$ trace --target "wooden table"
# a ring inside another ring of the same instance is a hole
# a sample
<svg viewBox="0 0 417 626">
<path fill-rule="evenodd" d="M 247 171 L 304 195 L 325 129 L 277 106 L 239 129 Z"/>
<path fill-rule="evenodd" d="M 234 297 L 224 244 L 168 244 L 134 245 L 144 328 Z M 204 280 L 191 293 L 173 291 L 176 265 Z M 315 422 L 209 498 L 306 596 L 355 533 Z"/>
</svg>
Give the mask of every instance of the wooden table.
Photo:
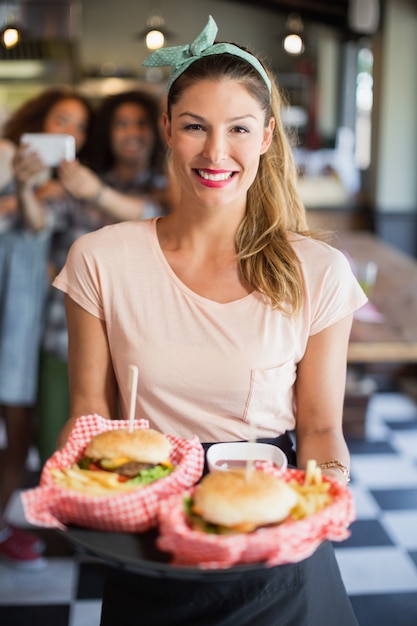
<svg viewBox="0 0 417 626">
<path fill-rule="evenodd" d="M 331 243 L 348 254 L 353 261 L 374 261 L 379 265 L 376 283 L 370 297 L 370 301 L 383 316 L 383 322 L 366 322 L 354 318 L 348 350 L 348 363 L 358 376 L 357 388 L 348 388 L 345 396 L 343 420 L 344 433 L 348 438 L 363 439 L 366 433 L 366 418 L 369 399 L 369 392 L 362 390 L 361 383 L 368 367 L 401 368 L 404 364 L 417 363 L 417 260 L 399 251 L 371 233 L 363 231 L 340 231 L 332 238 Z"/>
<path fill-rule="evenodd" d="M 378 265 L 378 275 L 370 300 L 384 317 L 382 322 L 365 322 L 354 319 L 348 353 L 348 363 L 417 363 L 417 260 L 393 247 L 371 233 L 363 231 L 350 231 L 336 233 L 330 241 L 334 246 L 347 253 L 355 261 L 375 261 Z"/>
</svg>

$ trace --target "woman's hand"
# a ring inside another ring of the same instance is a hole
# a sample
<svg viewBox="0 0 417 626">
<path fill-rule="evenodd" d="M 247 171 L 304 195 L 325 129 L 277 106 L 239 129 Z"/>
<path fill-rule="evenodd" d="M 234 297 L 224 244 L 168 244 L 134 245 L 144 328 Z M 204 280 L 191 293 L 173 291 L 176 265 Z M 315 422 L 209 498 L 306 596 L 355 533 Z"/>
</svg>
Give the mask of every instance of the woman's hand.
<svg viewBox="0 0 417 626">
<path fill-rule="evenodd" d="M 12 162 L 12 166 L 16 182 L 19 187 L 24 190 L 28 189 L 32 189 L 46 182 L 50 177 L 50 168 L 46 166 L 36 151 L 31 151 L 26 143 L 17 147 Z"/>
<path fill-rule="evenodd" d="M 325 476 L 342 484 L 342 486 L 347 486 L 349 480 L 345 473 L 340 469 L 336 468 L 329 468 L 327 469 L 322 469 L 322 474 Z"/>
<path fill-rule="evenodd" d="M 0 218 L 16 214 L 18 210 L 18 205 L 16 196 L 6 196 L 0 197 Z"/>
<path fill-rule="evenodd" d="M 63 161 L 60 165 L 58 171 L 61 182 L 70 194 L 79 199 L 92 203 L 102 211 L 117 221 L 140 219 L 143 214 L 148 198 L 147 196 L 133 196 L 118 191 L 102 183 L 99 177 L 92 170 L 75 160 L 73 161 Z"/>
<path fill-rule="evenodd" d="M 50 168 L 46 166 L 40 157 L 35 151 L 31 150 L 27 144 L 23 144 L 16 148 L 12 161 L 12 165 L 13 175 L 16 182 L 17 192 L 18 208 L 27 227 L 34 232 L 38 232 L 46 227 L 46 218 L 44 209 L 36 194 L 43 186 L 47 186 L 50 180 L 51 174 Z"/>
<path fill-rule="evenodd" d="M 6 139 L 0 139 L 0 189 L 4 190 L 4 188 L 11 183 L 14 177 L 12 162 L 16 151 L 16 147 L 10 140 Z"/>
<path fill-rule="evenodd" d="M 82 200 L 94 202 L 98 196 L 102 188 L 102 184 L 98 176 L 91 170 L 76 160 L 72 161 L 62 161 L 58 169 L 59 178 L 66 189 L 72 196 Z"/>
</svg>

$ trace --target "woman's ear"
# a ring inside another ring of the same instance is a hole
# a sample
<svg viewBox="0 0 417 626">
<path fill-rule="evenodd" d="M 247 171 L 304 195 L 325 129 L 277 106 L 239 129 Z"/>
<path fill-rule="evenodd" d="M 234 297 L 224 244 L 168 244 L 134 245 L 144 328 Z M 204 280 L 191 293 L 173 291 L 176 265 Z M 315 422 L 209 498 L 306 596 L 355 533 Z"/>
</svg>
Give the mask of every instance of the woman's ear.
<svg viewBox="0 0 417 626">
<path fill-rule="evenodd" d="M 264 129 L 264 137 L 261 145 L 261 149 L 260 154 L 264 154 L 268 149 L 272 141 L 274 128 L 275 128 L 275 117 L 271 116 L 268 124 Z"/>
<path fill-rule="evenodd" d="M 167 144 L 171 149 L 172 145 L 171 147 L 172 140 L 171 129 L 171 125 L 167 112 L 164 112 L 162 117 L 163 129 L 164 137 Z"/>
</svg>

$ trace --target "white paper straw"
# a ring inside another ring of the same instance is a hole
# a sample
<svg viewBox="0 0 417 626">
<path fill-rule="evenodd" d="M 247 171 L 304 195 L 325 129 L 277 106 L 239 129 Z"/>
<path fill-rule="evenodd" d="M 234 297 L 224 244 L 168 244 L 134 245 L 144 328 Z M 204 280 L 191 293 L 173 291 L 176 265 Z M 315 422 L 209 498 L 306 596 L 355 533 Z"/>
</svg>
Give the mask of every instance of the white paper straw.
<svg viewBox="0 0 417 626">
<path fill-rule="evenodd" d="M 133 432 L 134 428 L 134 424 L 136 404 L 137 391 L 138 379 L 138 367 L 134 365 L 129 365 L 129 372 L 128 389 L 131 393 L 130 402 L 129 424 L 128 428 L 129 432 Z"/>
</svg>

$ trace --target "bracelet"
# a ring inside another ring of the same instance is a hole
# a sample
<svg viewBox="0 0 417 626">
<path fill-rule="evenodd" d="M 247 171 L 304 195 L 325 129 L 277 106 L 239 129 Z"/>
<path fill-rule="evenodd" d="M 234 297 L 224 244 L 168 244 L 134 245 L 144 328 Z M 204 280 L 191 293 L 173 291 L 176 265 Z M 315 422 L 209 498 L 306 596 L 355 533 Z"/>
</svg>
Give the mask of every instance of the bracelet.
<svg viewBox="0 0 417 626">
<path fill-rule="evenodd" d="M 346 479 L 346 483 L 350 483 L 350 473 L 348 468 L 343 464 L 337 460 L 331 460 L 326 462 L 325 462 L 318 465 L 319 469 L 328 469 L 332 468 L 339 469 L 344 475 Z"/>
</svg>

